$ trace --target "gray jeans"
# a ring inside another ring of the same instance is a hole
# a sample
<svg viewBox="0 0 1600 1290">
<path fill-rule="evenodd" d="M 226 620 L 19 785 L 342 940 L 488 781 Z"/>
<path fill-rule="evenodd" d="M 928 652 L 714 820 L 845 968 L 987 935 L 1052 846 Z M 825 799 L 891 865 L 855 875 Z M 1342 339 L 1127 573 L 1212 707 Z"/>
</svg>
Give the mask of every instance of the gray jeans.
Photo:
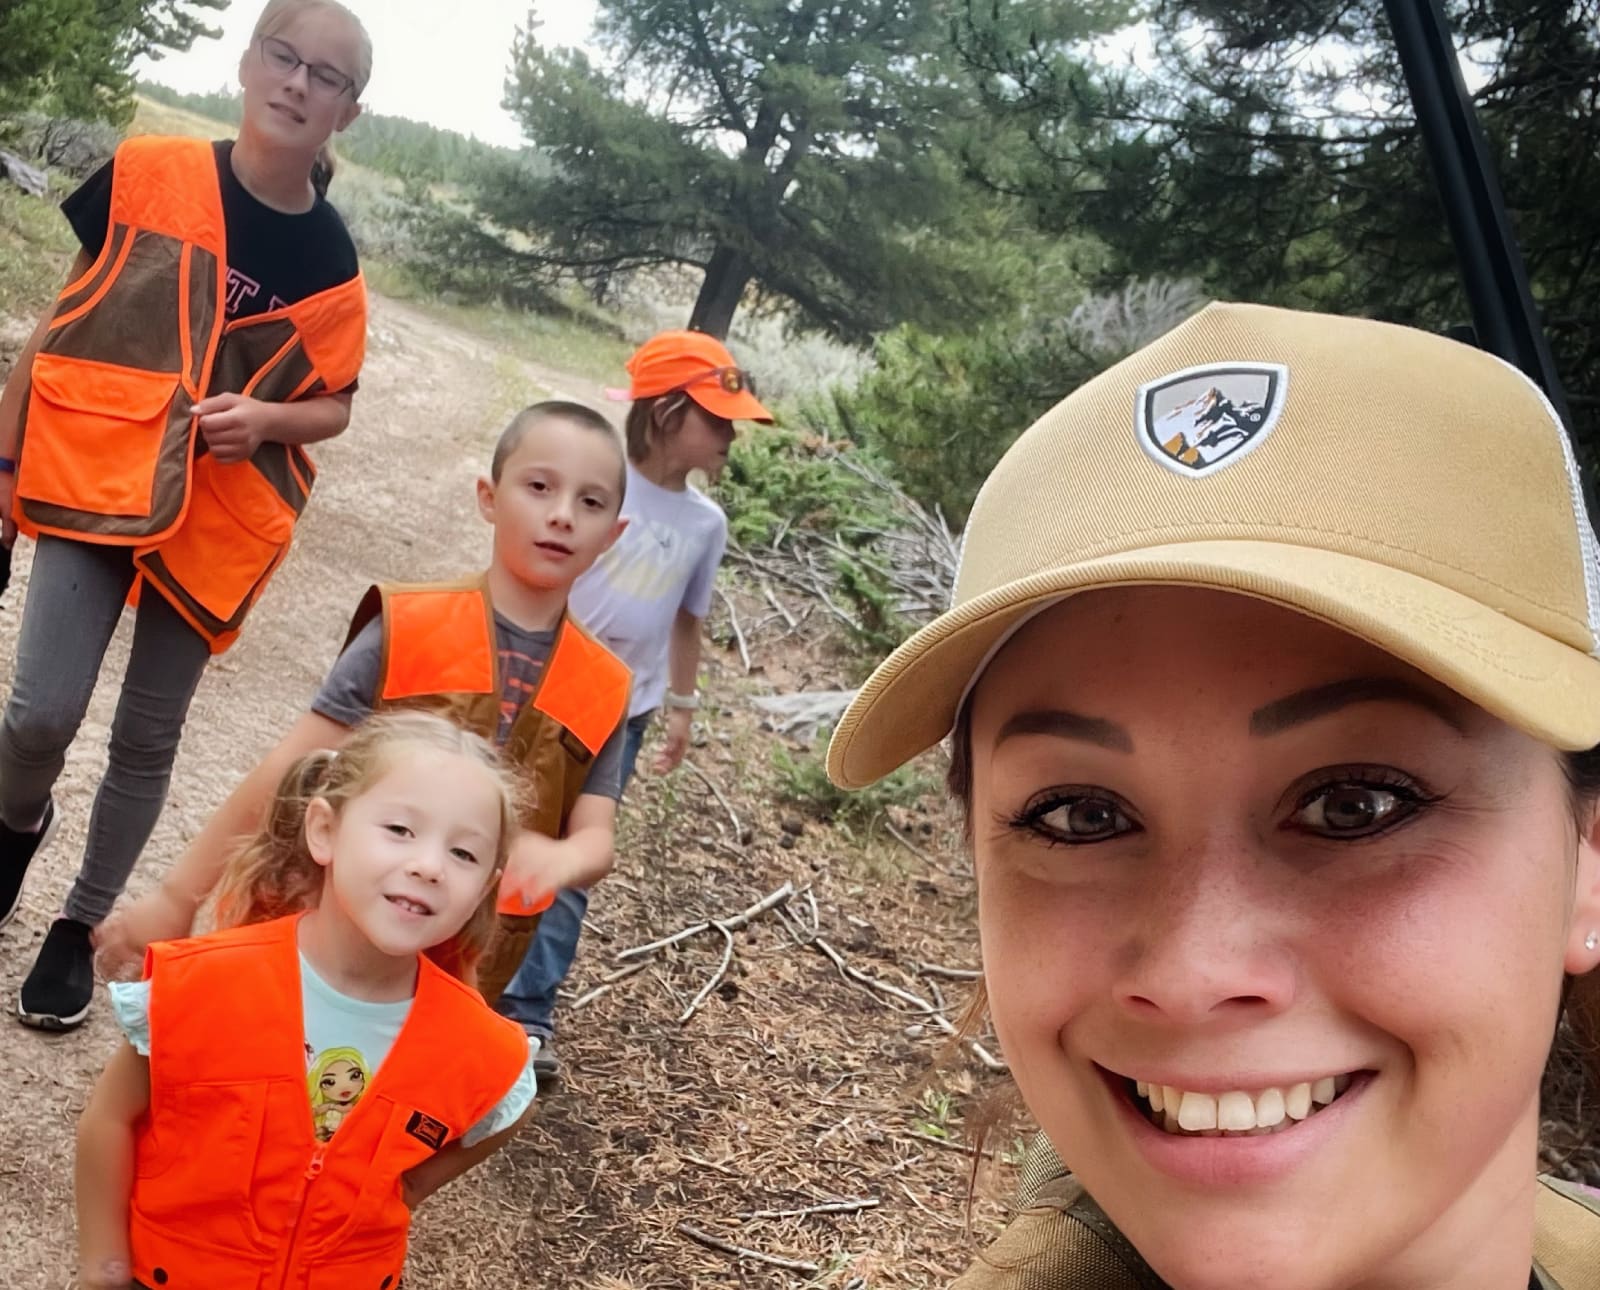
<svg viewBox="0 0 1600 1290">
<path fill-rule="evenodd" d="M 100 667 L 135 575 L 130 548 L 97 545 L 45 536 L 38 542 L 17 642 L 12 691 L 0 725 L 0 819 L 12 828 L 29 829 L 40 820 L 88 706 Z M 94 801 L 85 855 L 64 909 L 68 916 L 94 926 L 109 914 L 161 813 L 189 705 L 210 654 L 207 642 L 157 594 L 147 590 L 139 602 L 129 659 L 110 734 L 108 767 Z"/>
</svg>

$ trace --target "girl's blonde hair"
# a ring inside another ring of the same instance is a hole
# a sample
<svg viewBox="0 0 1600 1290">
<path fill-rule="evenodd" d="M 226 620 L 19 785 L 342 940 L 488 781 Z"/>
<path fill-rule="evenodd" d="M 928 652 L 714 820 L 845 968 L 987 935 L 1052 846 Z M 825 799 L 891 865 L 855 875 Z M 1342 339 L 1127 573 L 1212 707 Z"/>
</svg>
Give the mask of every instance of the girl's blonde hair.
<svg viewBox="0 0 1600 1290">
<path fill-rule="evenodd" d="M 316 906 L 323 887 L 325 871 L 309 854 L 304 822 L 309 804 L 320 797 L 338 814 L 351 801 L 363 795 L 408 753 L 431 752 L 461 756 L 477 762 L 491 773 L 499 789 L 501 816 L 491 879 L 470 919 L 455 936 L 425 952 L 443 970 L 469 983 L 494 930 L 498 879 L 517 829 L 516 789 L 489 743 L 438 715 L 412 711 L 375 716 L 361 725 L 338 752 L 322 750 L 302 758 L 285 775 L 259 831 L 228 866 L 217 891 L 216 924 L 218 928 L 257 924 Z"/>
<path fill-rule="evenodd" d="M 373 49 L 370 36 L 358 16 L 349 8 L 336 0 L 268 0 L 257 19 L 251 38 L 252 45 L 264 37 L 276 35 L 303 13 L 321 10 L 332 11 L 347 20 L 356 32 L 358 43 L 357 65 L 348 72 L 355 81 L 355 97 L 359 99 L 371 77 L 373 61 Z"/>
<path fill-rule="evenodd" d="M 264 37 L 276 35 L 302 13 L 319 10 L 331 11 L 341 16 L 351 24 L 357 36 L 357 63 L 349 72 L 355 82 L 354 96 L 358 101 L 372 76 L 373 48 L 370 36 L 357 14 L 337 0 L 268 0 L 257 19 L 251 38 L 252 46 Z M 319 150 L 313 166 L 312 179 L 318 194 L 325 196 L 338 165 L 331 145 L 325 143 Z"/>
</svg>

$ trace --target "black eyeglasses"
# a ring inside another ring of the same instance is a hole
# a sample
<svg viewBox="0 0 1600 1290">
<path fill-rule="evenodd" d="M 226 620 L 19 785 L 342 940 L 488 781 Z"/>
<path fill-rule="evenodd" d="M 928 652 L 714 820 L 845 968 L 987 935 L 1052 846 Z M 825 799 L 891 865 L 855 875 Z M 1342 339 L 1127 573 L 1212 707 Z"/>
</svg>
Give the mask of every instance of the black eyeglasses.
<svg viewBox="0 0 1600 1290">
<path fill-rule="evenodd" d="M 262 61 L 269 69 L 289 77 L 301 66 L 306 66 L 308 86 L 313 93 L 325 99 L 333 99 L 347 93 L 356 98 L 356 84 L 354 79 L 328 64 L 306 62 L 290 44 L 278 38 L 269 36 L 260 38 L 259 45 Z"/>
</svg>

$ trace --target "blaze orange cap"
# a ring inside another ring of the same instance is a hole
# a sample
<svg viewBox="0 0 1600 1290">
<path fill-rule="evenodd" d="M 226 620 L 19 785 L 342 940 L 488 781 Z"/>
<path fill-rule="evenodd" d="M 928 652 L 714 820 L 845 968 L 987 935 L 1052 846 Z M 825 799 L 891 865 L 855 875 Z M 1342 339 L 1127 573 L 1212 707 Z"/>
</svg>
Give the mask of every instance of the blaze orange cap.
<svg viewBox="0 0 1600 1290">
<path fill-rule="evenodd" d="M 676 330 L 659 333 L 643 344 L 625 365 L 631 377 L 628 399 L 641 399 L 681 390 L 712 415 L 732 420 L 752 420 L 771 424 L 773 417 L 757 399 L 751 374 L 739 367 L 726 347 L 709 334 L 688 330 Z"/>
</svg>

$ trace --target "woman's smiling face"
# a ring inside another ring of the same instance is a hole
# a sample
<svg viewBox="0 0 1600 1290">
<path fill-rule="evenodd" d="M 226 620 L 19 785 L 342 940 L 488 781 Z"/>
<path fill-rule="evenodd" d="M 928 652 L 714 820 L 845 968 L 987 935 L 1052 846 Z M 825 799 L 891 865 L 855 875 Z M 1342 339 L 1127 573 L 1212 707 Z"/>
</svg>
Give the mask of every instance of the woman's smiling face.
<svg viewBox="0 0 1600 1290">
<path fill-rule="evenodd" d="M 1086 593 L 1046 611 L 1020 631 L 991 663 L 971 698 L 972 824 L 986 980 L 997 1030 L 1024 1098 L 1068 1165 L 1160 1275 L 1183 1290 L 1424 1285 L 1449 1266 L 1527 1270 L 1540 1077 L 1558 1013 L 1563 970 L 1577 970 L 1584 927 L 1594 925 L 1595 851 L 1578 836 L 1558 755 L 1386 654 L 1335 629 L 1259 601 L 1210 591 L 1147 587 Z"/>
</svg>

